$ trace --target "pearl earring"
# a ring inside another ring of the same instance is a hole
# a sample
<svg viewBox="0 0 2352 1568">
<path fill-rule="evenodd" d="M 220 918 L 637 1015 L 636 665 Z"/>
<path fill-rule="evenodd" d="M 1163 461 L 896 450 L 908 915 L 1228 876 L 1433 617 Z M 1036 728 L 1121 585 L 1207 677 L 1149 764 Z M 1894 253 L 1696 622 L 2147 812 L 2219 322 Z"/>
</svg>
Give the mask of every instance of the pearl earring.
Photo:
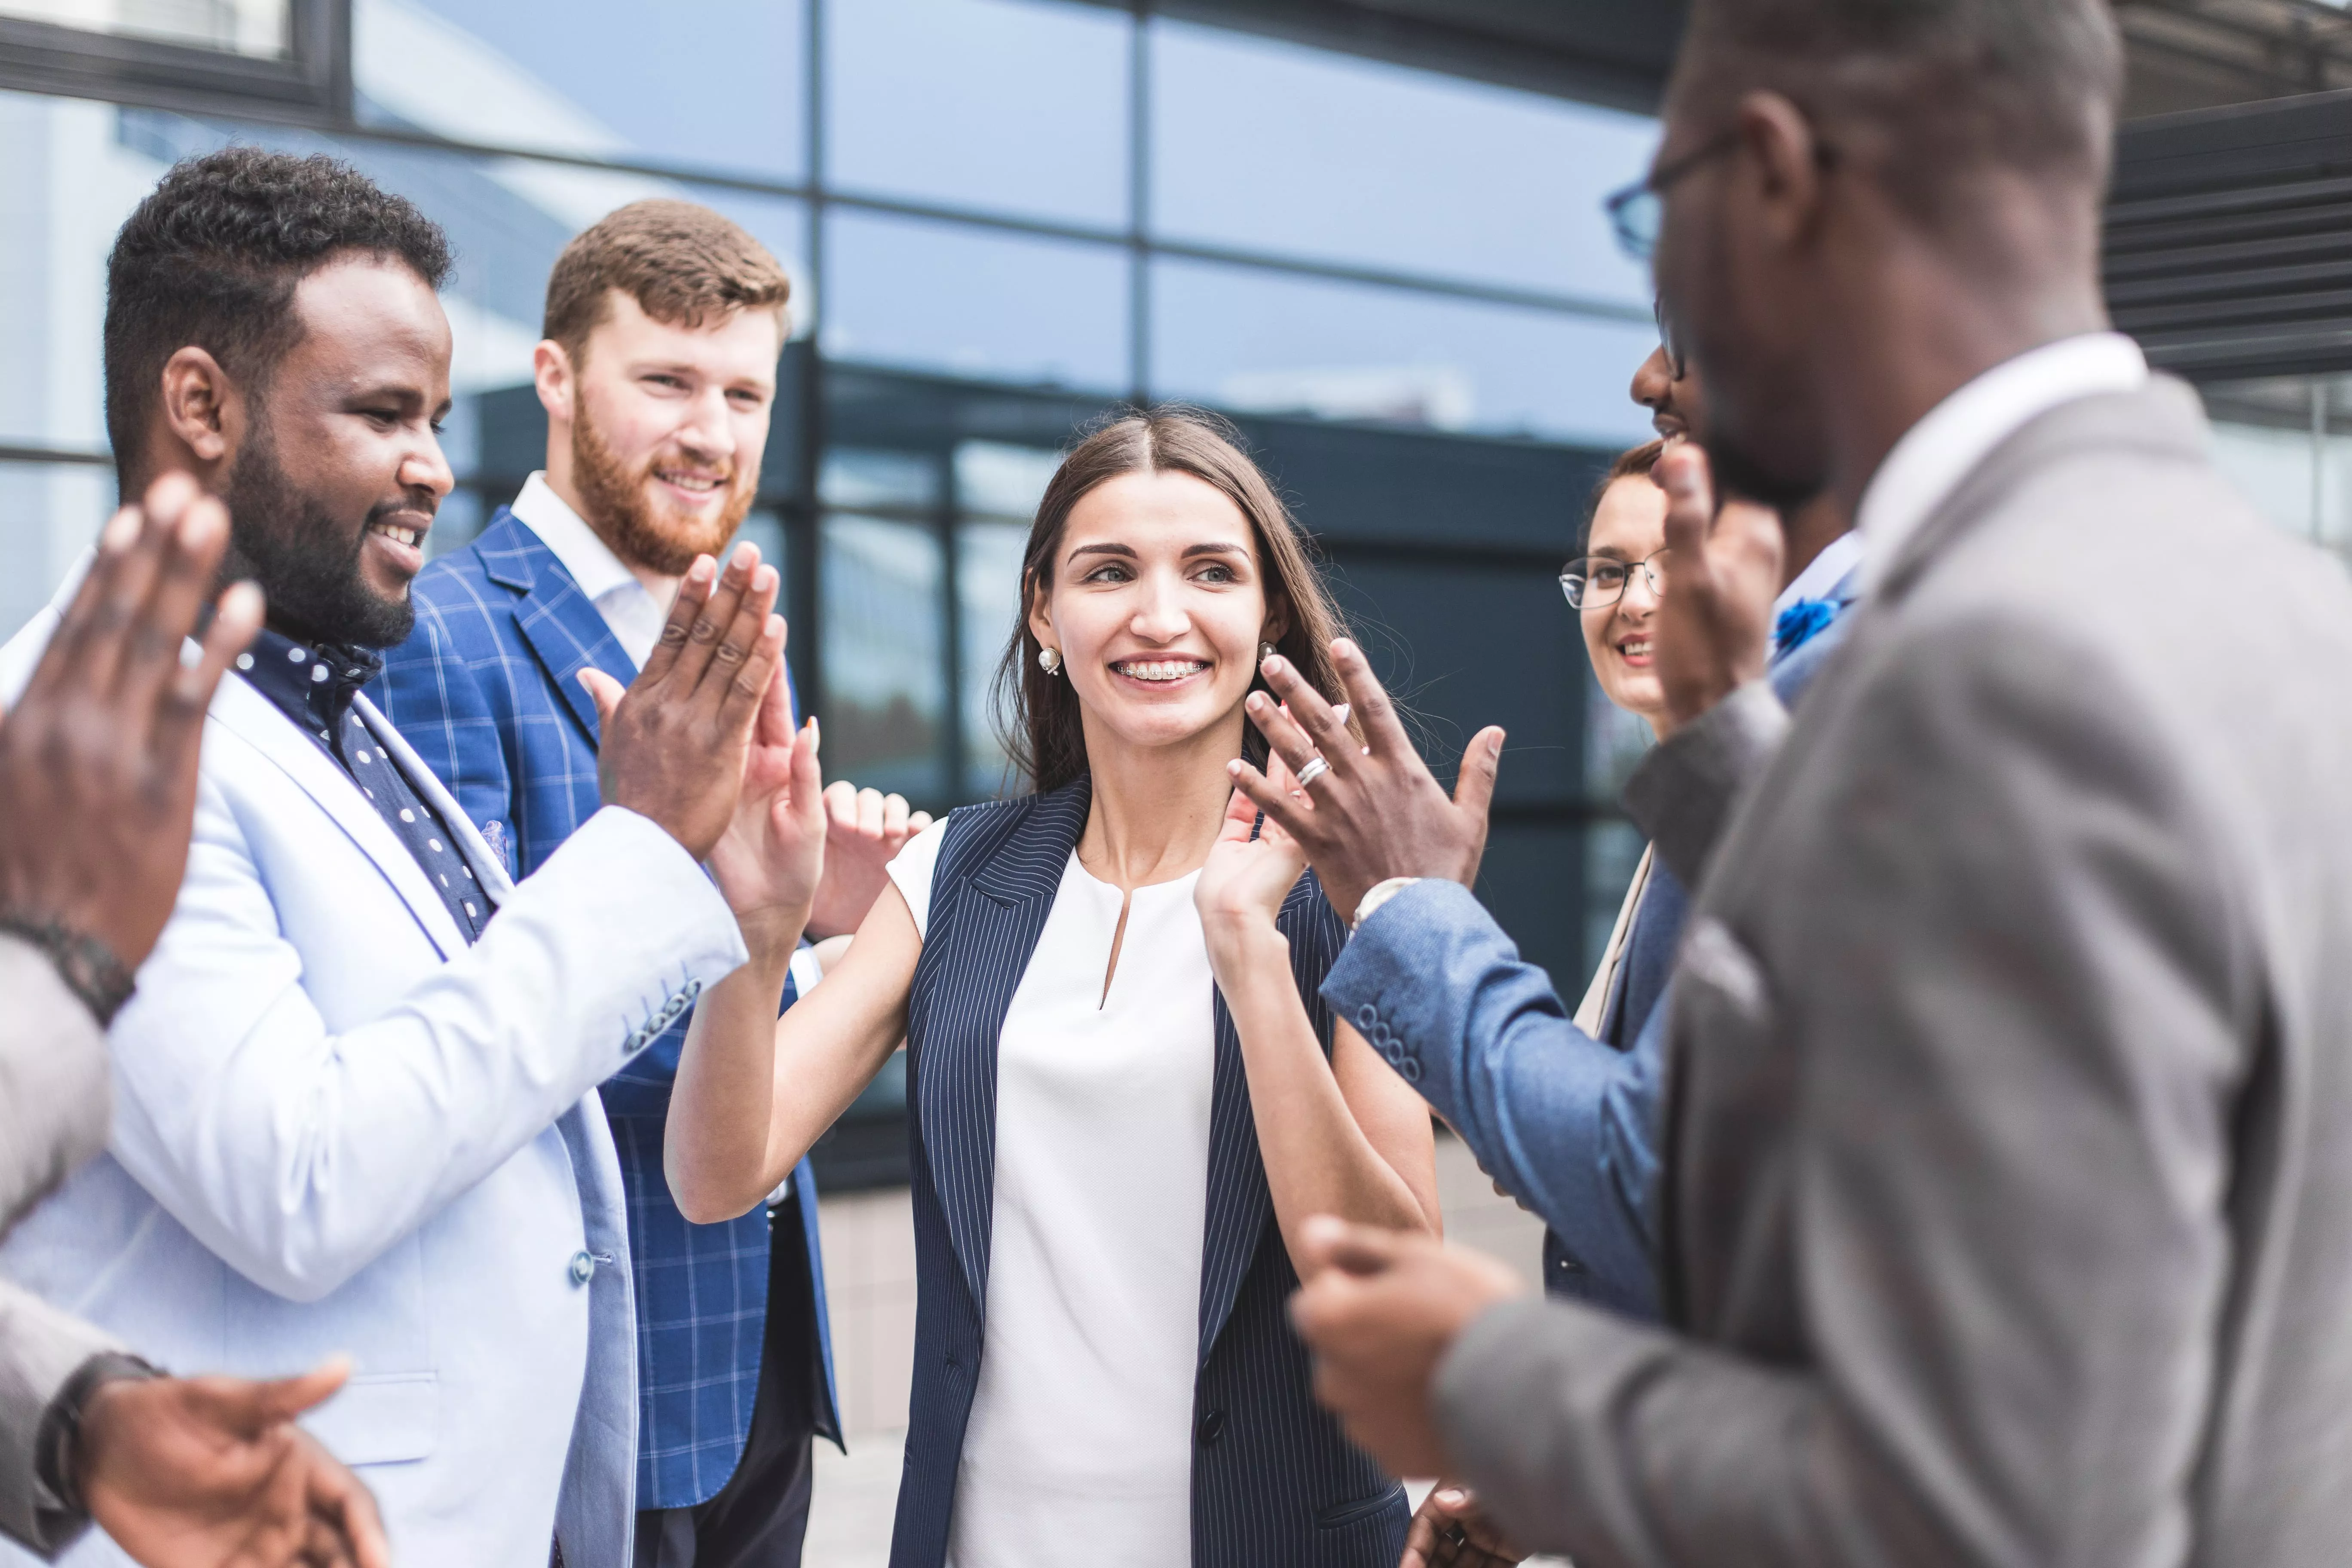
<svg viewBox="0 0 2352 1568">
<path fill-rule="evenodd" d="M 1261 643 L 1260 657 L 1261 664 L 1275 656 L 1276 649 L 1275 645 L 1269 641 Z"/>
<path fill-rule="evenodd" d="M 1060 672 L 1063 661 L 1060 652 L 1050 647 L 1041 647 L 1037 659 L 1038 664 L 1049 677 Z"/>
</svg>

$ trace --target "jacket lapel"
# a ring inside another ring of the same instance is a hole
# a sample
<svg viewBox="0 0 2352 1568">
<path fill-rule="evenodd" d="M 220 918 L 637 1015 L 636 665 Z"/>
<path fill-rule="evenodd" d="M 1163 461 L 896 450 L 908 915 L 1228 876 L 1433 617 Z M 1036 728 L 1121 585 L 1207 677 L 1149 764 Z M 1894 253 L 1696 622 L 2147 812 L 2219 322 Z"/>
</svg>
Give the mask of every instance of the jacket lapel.
<svg viewBox="0 0 2352 1568">
<path fill-rule="evenodd" d="M 353 842 L 400 897 L 445 961 L 464 951 L 467 945 L 443 901 L 411 853 L 345 773 L 281 712 L 234 672 L 220 684 L 210 715 L 282 769 Z M 459 811 L 454 820 L 467 820 Z"/>
<path fill-rule="evenodd" d="M 552 552 L 534 532 L 502 508 L 476 545 L 488 576 L 522 595 L 515 617 L 519 628 L 593 746 L 600 737 L 595 705 L 577 678 L 581 669 L 595 667 L 625 685 L 635 680 L 637 669 L 612 635 L 604 619 Z"/>
<path fill-rule="evenodd" d="M 925 1160 L 946 1220 L 950 1239 L 976 1312 L 984 1312 L 992 1230 L 998 1043 L 1011 1001 L 1030 962 L 1087 816 L 1091 787 L 1085 780 L 1034 801 L 1027 813 L 993 844 L 974 847 L 980 860 L 948 910 L 935 904 L 924 958 L 959 952 L 957 995 L 940 995 L 937 1017 L 925 1019 L 921 1049 L 909 1060 L 910 1093 L 916 1098 Z M 954 887 L 961 868 L 944 864 L 939 869 L 946 886 Z M 935 989 L 919 966 L 919 989 L 928 994 Z M 956 854 L 951 828 L 947 856 Z"/>
</svg>

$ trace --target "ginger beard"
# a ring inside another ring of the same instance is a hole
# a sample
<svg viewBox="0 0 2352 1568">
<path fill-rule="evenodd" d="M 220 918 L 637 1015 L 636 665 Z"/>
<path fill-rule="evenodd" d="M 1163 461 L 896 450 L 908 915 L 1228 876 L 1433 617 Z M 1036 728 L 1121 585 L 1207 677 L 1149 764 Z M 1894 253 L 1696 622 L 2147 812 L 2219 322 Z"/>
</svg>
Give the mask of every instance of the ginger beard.
<svg viewBox="0 0 2352 1568">
<path fill-rule="evenodd" d="M 756 498 L 759 462 L 728 465 L 725 499 L 716 512 L 700 517 L 677 510 L 660 501 L 655 470 L 675 457 L 666 445 L 632 471 L 602 438 L 584 397 L 572 426 L 572 479 L 592 524 L 623 559 L 667 576 L 682 576 L 698 554 L 717 555 L 735 534 Z M 698 461 L 682 465 L 706 469 L 714 466 Z"/>
</svg>

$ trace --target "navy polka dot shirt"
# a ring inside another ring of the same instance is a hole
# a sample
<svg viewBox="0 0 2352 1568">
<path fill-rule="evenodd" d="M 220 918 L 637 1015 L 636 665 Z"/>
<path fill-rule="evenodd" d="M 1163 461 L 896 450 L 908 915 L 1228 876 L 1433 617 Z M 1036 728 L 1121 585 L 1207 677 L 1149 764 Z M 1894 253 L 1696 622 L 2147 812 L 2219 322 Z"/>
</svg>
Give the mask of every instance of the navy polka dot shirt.
<svg viewBox="0 0 2352 1568">
<path fill-rule="evenodd" d="M 419 795 L 354 710 L 356 694 L 382 669 L 381 654 L 343 646 L 297 642 L 275 631 L 264 630 L 236 663 L 240 673 L 337 763 L 354 782 L 414 856 L 469 942 L 478 938 L 492 910 L 442 817 Z"/>
</svg>

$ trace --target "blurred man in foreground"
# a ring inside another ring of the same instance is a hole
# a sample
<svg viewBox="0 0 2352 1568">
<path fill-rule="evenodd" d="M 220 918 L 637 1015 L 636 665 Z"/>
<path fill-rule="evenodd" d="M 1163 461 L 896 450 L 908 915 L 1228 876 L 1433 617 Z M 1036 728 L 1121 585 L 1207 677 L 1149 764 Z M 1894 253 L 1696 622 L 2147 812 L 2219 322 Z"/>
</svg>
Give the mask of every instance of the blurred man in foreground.
<svg viewBox="0 0 2352 1568">
<path fill-rule="evenodd" d="M 170 912 L 188 853 L 203 712 L 228 663 L 256 634 L 263 605 L 250 584 L 225 595 L 194 662 L 183 663 L 228 536 L 224 510 L 175 475 L 117 515 L 23 699 L 0 722 L 0 1233 L 106 1143 L 110 1106 L 102 1027 L 119 1007 Z M 69 1543 L 91 1520 L 147 1568 L 267 1568 L 296 1563 L 389 1568 L 383 1531 L 367 1489 L 292 1423 L 341 1385 L 346 1369 L 335 1364 L 276 1383 L 170 1378 L 105 1334 L 13 1286 L 0 1283 L 0 1532 L 47 1556 Z"/>
<path fill-rule="evenodd" d="M 2352 1436 L 2352 591 L 2339 569 L 2257 520 L 2212 471 L 2197 401 L 2105 330 L 2095 257 L 2121 49 L 2097 0 L 1697 0 L 1651 180 L 1619 206 L 1629 233 L 1655 241 L 1660 289 L 1707 379 L 1707 446 L 1727 487 L 1780 501 L 1830 489 L 1871 542 L 1864 607 L 1707 863 L 1673 1005 L 1663 1246 L 1668 1331 L 1531 1301 L 1471 1259 L 1326 1225 L 1315 1244 L 1328 1262 L 1297 1308 L 1328 1398 L 1391 1468 L 1463 1474 L 1514 1536 L 1588 1564 L 2335 1563 L 2352 1518 L 2336 1457 Z M 1445 800 L 1407 750 L 1360 660 L 1345 667 L 1373 752 L 1332 742 L 1309 811 L 1244 778 L 1307 844 L 1336 903 L 1359 897 L 1360 930 L 1325 989 L 1334 1007 L 1412 1043 L 1432 1016 L 1469 1005 L 1482 974 L 1454 958 L 1482 920 L 1469 900 L 1485 815 Z M 1751 605 L 1759 646 L 1770 554 L 1737 519 L 1716 516 L 1700 455 L 1680 453 L 1668 484 L 1678 569 L 1669 594 Z M 1678 747 L 1773 750 L 1789 716 L 1691 675 L 1662 637 Z M 2263 615 L 2234 623 L 2231 658 L 2180 633 L 2184 561 L 2263 584 Z M 1276 680 L 1305 729 L 1276 731 L 1293 763 L 1337 728 L 1309 690 Z"/>
<path fill-rule="evenodd" d="M 516 883 L 457 804 L 360 691 L 414 618 L 407 591 L 450 474 L 435 433 L 449 405 L 450 331 L 435 292 L 450 265 L 440 230 L 343 164 L 236 147 L 177 165 L 125 224 L 110 258 L 106 330 L 110 431 L 127 491 L 178 468 L 231 503 L 230 569 L 265 590 L 268 621 L 210 705 L 189 865 L 173 917 L 110 1033 L 118 1105 L 111 1144 L 0 1247 L 0 1274 L 177 1364 L 269 1375 L 347 1350 L 356 1363 L 346 1389 L 306 1424 L 375 1489 L 395 1550 L 417 1563 L 543 1563 L 556 1538 L 571 1568 L 626 1568 L 635 1463 L 635 1348 L 620 1172 L 594 1089 L 745 957 L 733 916 L 699 868 L 736 807 L 756 716 L 782 697 L 775 573 L 746 547 L 725 566 L 696 561 L 645 669 L 605 726 L 598 763 L 608 805 L 534 876 Z"/>
</svg>

